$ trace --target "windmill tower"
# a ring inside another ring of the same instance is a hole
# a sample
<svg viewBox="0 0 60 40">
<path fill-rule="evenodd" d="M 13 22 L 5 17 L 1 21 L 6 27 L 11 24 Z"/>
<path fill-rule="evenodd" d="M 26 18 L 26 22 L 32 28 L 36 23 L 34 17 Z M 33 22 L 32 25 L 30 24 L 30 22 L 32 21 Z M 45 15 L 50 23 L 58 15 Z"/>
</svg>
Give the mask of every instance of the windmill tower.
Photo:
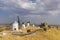
<svg viewBox="0 0 60 40">
<path fill-rule="evenodd" d="M 11 25 L 13 25 L 13 29 L 12 27 L 13 31 L 15 30 L 18 31 L 18 28 L 19 26 L 17 21 L 16 21 Z"/>
<path fill-rule="evenodd" d="M 27 24 L 27 26 L 30 26 L 30 21 L 28 21 Z"/>
<path fill-rule="evenodd" d="M 22 22 L 22 27 L 25 28 L 25 23 Z"/>
<path fill-rule="evenodd" d="M 20 24 L 19 16 L 17 16 L 17 19 L 19 19 L 12 24 L 13 28 L 11 29 L 16 30 L 18 31 Z"/>
</svg>

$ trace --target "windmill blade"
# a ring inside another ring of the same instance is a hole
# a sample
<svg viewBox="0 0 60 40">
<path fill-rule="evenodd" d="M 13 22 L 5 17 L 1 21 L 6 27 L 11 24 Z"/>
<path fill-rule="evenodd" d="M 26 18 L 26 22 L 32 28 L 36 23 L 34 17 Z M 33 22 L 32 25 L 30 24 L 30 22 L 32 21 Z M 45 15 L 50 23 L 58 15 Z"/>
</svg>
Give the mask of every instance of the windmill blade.
<svg viewBox="0 0 60 40">
<path fill-rule="evenodd" d="M 19 16 L 17 16 L 18 22 L 19 26 L 20 24 L 20 20 Z"/>
</svg>

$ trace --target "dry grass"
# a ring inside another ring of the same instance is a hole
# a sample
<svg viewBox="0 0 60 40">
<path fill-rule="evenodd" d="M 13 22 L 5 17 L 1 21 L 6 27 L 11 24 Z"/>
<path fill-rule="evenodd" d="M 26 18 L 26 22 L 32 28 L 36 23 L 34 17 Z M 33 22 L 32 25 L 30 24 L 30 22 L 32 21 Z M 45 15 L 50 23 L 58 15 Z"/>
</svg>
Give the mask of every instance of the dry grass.
<svg viewBox="0 0 60 40">
<path fill-rule="evenodd" d="M 30 35 L 20 36 L 13 35 L 9 33 L 6 34 L 8 35 L 0 36 L 0 40 L 60 40 L 60 30 L 58 30 L 55 28 L 50 28 L 52 29 L 48 29 L 45 33 L 45 31 L 41 32 L 43 31 L 38 31 Z M 36 27 L 27 27 L 26 30 L 31 29 L 32 30 L 36 30 L 40 28 L 38 27 L 39 28 Z"/>
</svg>

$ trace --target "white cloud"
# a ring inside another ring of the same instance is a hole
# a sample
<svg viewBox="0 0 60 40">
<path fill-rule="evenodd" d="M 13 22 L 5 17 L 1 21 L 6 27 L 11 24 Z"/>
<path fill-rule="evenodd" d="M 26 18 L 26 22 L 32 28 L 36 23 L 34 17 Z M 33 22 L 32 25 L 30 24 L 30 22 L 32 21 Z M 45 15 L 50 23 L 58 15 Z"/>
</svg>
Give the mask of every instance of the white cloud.
<svg viewBox="0 0 60 40">
<path fill-rule="evenodd" d="M 7 9 L 8 8 L 8 9 L 13 9 L 13 8 L 17 7 L 17 8 L 22 8 L 20 9 L 21 12 L 21 9 L 25 10 L 25 9 L 30 11 L 29 14 L 31 13 L 35 14 L 36 13 L 36 14 L 39 13 L 39 14 L 42 14 L 42 13 L 47 14 L 47 13 L 44 13 L 44 12 L 48 12 L 48 14 L 56 15 L 57 13 L 59 13 L 60 10 L 58 10 L 60 7 L 59 5 L 57 6 L 56 3 L 58 4 L 59 1 L 58 0 L 56 1 L 55 0 L 37 0 L 34 3 L 32 1 L 29 1 L 29 0 L 0 0 L 3 1 L 4 4 L 4 8 L 2 7 L 2 9 Z M 55 7 L 57 10 L 56 11 L 53 11 L 51 9 L 55 10 Z M 51 3 L 53 3 L 53 5 Z M 18 9 L 17 11 L 19 11 Z M 48 11 L 46 11 L 47 9 Z M 55 3 L 55 2 L 57 2 Z M 55 1 L 55 2 L 54 1 Z M 55 4 L 54 4 L 55 3 Z M 59 4 L 60 4 L 60 3 Z M 56 7 L 55 6 L 56 6 Z M 0 7 L 1 8 L 1 7 Z M 58 8 L 58 9 L 57 9 Z M 16 10 L 16 9 L 15 9 Z M 18 13 L 18 12 L 17 13 Z"/>
<path fill-rule="evenodd" d="M 31 10 L 35 9 L 36 3 L 32 3 L 31 1 L 25 0 L 27 1 L 21 0 L 17 0 L 17 4 L 22 8 L 26 9 Z"/>
<path fill-rule="evenodd" d="M 60 11 L 58 10 L 51 10 L 53 11 L 48 11 L 48 13 L 52 15 L 56 15 L 60 13 Z"/>
<path fill-rule="evenodd" d="M 35 4 L 31 3 L 24 3 L 20 5 L 22 6 L 21 7 L 25 9 L 35 9 Z"/>
</svg>

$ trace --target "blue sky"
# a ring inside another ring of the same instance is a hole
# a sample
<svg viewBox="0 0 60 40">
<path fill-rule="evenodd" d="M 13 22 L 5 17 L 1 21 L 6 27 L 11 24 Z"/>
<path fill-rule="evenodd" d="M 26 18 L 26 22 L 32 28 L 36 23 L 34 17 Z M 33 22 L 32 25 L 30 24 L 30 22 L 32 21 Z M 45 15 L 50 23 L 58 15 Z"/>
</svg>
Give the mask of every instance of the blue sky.
<svg viewBox="0 0 60 40">
<path fill-rule="evenodd" d="M 21 21 L 21 22 L 25 22 L 30 20 L 32 22 L 30 23 L 40 24 L 42 22 L 46 22 L 46 21 L 50 24 L 55 24 L 60 25 L 60 0 L 0 0 L 0 24 L 6 23 L 10 23 L 16 20 L 17 20 L 16 16 L 19 16 Z"/>
</svg>

